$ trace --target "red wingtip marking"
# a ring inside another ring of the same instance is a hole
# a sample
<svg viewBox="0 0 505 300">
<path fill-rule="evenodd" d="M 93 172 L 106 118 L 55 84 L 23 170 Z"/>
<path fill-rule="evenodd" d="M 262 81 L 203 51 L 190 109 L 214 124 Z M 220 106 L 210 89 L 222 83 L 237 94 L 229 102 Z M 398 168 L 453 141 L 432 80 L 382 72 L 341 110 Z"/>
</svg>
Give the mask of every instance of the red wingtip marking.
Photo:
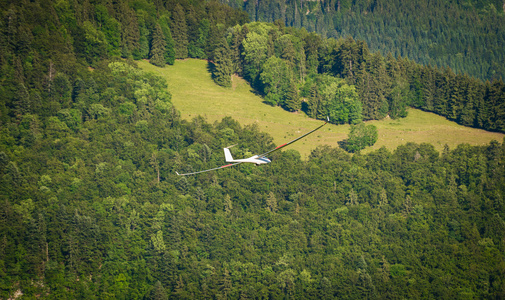
<svg viewBox="0 0 505 300">
<path fill-rule="evenodd" d="M 274 149 L 276 149 L 280 148 L 286 145 L 287 143 L 284 144 L 279 146 Z"/>
<path fill-rule="evenodd" d="M 222 166 L 219 168 L 224 168 L 232 165 L 234 164 L 230 164 Z"/>
</svg>

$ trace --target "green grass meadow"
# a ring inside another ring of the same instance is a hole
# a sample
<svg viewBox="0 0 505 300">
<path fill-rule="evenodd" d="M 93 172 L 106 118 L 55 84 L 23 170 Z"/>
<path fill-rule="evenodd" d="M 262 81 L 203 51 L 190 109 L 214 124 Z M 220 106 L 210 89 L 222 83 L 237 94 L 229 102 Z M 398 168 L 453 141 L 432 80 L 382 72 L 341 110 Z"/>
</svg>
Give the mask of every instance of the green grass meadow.
<svg viewBox="0 0 505 300">
<path fill-rule="evenodd" d="M 323 121 L 311 119 L 302 112 L 298 113 L 290 113 L 278 107 L 272 107 L 263 103 L 262 98 L 256 95 L 246 81 L 233 75 L 233 86 L 229 88 L 220 87 L 213 82 L 205 60 L 188 59 L 186 60 L 177 60 L 173 66 L 157 67 L 144 60 L 138 62 L 139 67 L 147 71 L 155 73 L 166 78 L 169 90 L 172 94 L 172 101 L 181 114 L 181 118 L 189 120 L 199 115 L 203 116 L 210 123 L 220 120 L 226 116 L 231 116 L 243 125 L 257 123 L 261 130 L 270 134 L 273 138 L 275 144 L 280 145 L 320 125 Z M 410 108 L 408 117 L 396 120 L 388 119 L 366 122 L 377 126 L 379 134 L 378 142 L 372 147 L 368 148 L 363 152 L 368 152 L 383 146 L 393 151 L 398 146 L 409 142 L 433 144 L 438 151 L 443 150 L 445 143 L 452 149 L 463 142 L 473 145 L 483 145 L 488 143 L 492 140 L 502 141 L 504 134 L 489 132 L 482 130 L 461 126 L 435 114 Z M 339 141 L 346 139 L 349 131 L 349 125 L 336 125 L 328 124 L 319 131 L 288 147 L 298 150 L 303 157 L 307 157 L 316 146 L 326 144 L 337 148 Z"/>
</svg>

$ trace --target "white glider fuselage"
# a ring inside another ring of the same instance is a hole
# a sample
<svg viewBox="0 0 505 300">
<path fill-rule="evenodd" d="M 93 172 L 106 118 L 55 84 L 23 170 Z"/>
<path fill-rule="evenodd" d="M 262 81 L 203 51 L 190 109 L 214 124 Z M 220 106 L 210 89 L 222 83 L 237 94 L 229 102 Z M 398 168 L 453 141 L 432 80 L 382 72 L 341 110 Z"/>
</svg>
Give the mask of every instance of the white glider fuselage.
<svg viewBox="0 0 505 300">
<path fill-rule="evenodd" d="M 232 162 L 249 163 L 253 163 L 257 165 L 270 163 L 272 161 L 266 157 L 262 157 L 258 155 L 255 155 L 251 157 L 243 159 L 235 159 L 233 158 L 229 149 L 231 147 L 227 147 L 223 149 L 225 154 L 225 158 L 226 162 Z"/>
</svg>

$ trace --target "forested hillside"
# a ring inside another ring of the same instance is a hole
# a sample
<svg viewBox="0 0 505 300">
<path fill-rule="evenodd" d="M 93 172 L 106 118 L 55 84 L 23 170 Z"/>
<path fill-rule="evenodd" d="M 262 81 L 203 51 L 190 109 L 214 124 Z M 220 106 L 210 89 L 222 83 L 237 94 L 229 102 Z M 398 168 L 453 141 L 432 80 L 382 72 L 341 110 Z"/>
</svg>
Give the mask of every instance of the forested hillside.
<svg viewBox="0 0 505 300">
<path fill-rule="evenodd" d="M 222 165 L 222 146 L 239 143 L 232 154 L 242 156 L 273 148 L 270 136 L 253 126 L 243 127 L 230 117 L 209 125 L 200 116 L 189 122 L 181 120 L 162 78 L 138 69 L 133 59 L 149 58 L 152 64 L 163 65 L 185 57 L 216 58 L 216 53 L 231 42 L 220 37 L 244 36 L 236 45 L 245 51 L 224 53 L 243 55 L 237 62 L 254 58 L 247 55 L 254 43 L 281 32 L 272 42 L 271 67 L 281 66 L 280 71 L 291 72 L 288 58 L 305 59 L 288 50 L 298 33 L 277 25 L 255 23 L 245 27 L 246 15 L 217 2 L 105 1 L 0 1 L 0 299 L 19 297 L 51 299 L 185 299 L 290 298 L 307 299 L 356 298 L 505 298 L 505 206 L 505 140 L 478 147 L 463 145 L 437 153 L 431 144 L 406 144 L 391 152 L 384 148 L 366 155 L 350 155 L 339 149 L 319 146 L 305 162 L 295 150 L 272 154 L 273 163 L 259 167 L 244 165 L 192 177 L 178 177 L 174 171 L 190 171 Z M 316 46 L 317 52 L 307 51 L 306 64 L 316 72 L 298 73 L 308 84 L 293 81 L 303 97 L 328 83 L 330 88 L 347 90 L 342 99 L 359 106 L 354 94 L 365 95 L 352 78 L 383 78 L 355 76 L 355 61 L 364 57 L 359 51 L 344 59 L 328 60 L 346 45 L 364 45 L 350 40 L 325 40 L 314 34 L 305 35 L 319 45 L 335 44 L 333 48 Z M 236 65 L 272 103 L 278 101 L 274 75 L 269 77 L 262 62 L 255 74 L 251 64 Z M 490 98 L 474 98 L 484 102 L 502 95 L 499 90 L 490 90 Z M 500 112 L 500 102 L 486 105 L 490 113 Z M 292 48 L 305 52 L 305 40 Z M 353 69 L 345 69 L 350 60 Z"/>
<path fill-rule="evenodd" d="M 449 66 L 458 74 L 465 73 L 483 80 L 498 78 L 505 78 L 505 54 L 503 50 L 505 46 L 505 8 L 502 0 L 467 0 L 447 1 L 443 0 L 427 1 L 340 0 L 322 0 L 314 1 L 292 0 L 268 0 L 254 1 L 220 0 L 221 2 L 242 9 L 248 13 L 252 21 L 274 22 L 281 19 L 287 26 L 304 27 L 310 32 L 317 32 L 325 37 L 344 38 L 350 36 L 357 40 L 364 40 L 373 52 L 381 51 L 384 56 L 390 52 L 396 57 L 408 58 L 422 64 L 441 67 Z"/>
<path fill-rule="evenodd" d="M 69 108 L 45 119 L 39 114 L 25 114 L 18 123 L 14 122 L 2 127 L 0 149 L 1 165 L 0 246 L 1 296 L 6 298 L 20 292 L 27 296 L 61 299 L 145 298 L 149 299 L 184 298 L 359 298 L 396 298 L 503 297 L 505 288 L 504 230 L 505 144 L 494 142 L 484 147 L 460 146 L 439 155 L 430 144 L 406 144 L 393 152 L 383 149 L 367 154 L 350 156 L 340 149 L 317 148 L 306 162 L 294 150 L 277 153 L 272 164 L 256 167 L 247 165 L 193 177 L 177 177 L 174 171 L 189 171 L 221 165 L 223 145 L 240 142 L 240 148 L 233 148 L 237 157 L 271 148 L 271 138 L 253 127 L 243 128 L 229 117 L 211 126 L 198 117 L 191 122 L 180 121 L 159 79 L 144 73 L 123 62 L 113 62 L 89 73 L 90 80 L 108 84 L 98 85 L 94 93 L 88 88 L 78 93 Z M 104 94 L 115 95 L 109 98 L 95 96 Z"/>
</svg>

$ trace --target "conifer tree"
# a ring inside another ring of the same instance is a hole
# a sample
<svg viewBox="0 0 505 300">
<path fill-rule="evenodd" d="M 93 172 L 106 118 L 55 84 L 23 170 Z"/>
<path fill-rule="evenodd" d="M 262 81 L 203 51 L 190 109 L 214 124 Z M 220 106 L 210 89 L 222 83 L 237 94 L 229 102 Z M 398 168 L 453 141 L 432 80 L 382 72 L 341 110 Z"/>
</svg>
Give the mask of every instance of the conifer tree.
<svg viewBox="0 0 505 300">
<path fill-rule="evenodd" d="M 224 38 L 214 52 L 214 70 L 213 74 L 214 80 L 217 84 L 222 86 L 227 87 L 231 86 L 231 77 L 233 70 L 233 66 L 231 58 L 231 52 L 228 44 Z"/>
<path fill-rule="evenodd" d="M 175 47 L 173 38 L 172 37 L 171 30 L 169 26 L 169 18 L 165 15 L 164 15 L 160 17 L 159 22 L 161 29 L 162 29 L 165 41 L 165 51 L 164 55 L 165 63 L 170 64 L 168 65 L 173 65 L 175 61 L 175 51 L 174 47 Z"/>
<path fill-rule="evenodd" d="M 185 14 L 183 8 L 180 4 L 177 4 L 173 12 L 171 22 L 172 34 L 175 44 L 175 58 L 179 59 L 183 59 L 188 57 L 188 31 Z"/>
<path fill-rule="evenodd" d="M 296 111 L 300 110 L 301 106 L 301 103 L 298 96 L 298 91 L 295 84 L 293 80 L 291 80 L 290 83 L 286 92 L 284 105 L 287 110 L 290 111 Z"/>
<path fill-rule="evenodd" d="M 422 91 L 424 99 L 423 100 L 423 104 L 422 108 L 429 111 L 433 111 L 434 107 L 434 89 L 433 69 L 430 67 L 424 67 L 421 72 L 421 77 Z"/>
<path fill-rule="evenodd" d="M 138 48 L 139 46 L 140 33 L 138 23 L 136 19 L 135 12 L 132 8 L 130 8 L 126 2 L 119 2 L 119 9 L 118 16 L 121 23 L 121 39 L 122 57 L 130 57 L 132 52 Z"/>
<path fill-rule="evenodd" d="M 447 104 L 447 118 L 451 120 L 456 120 L 460 112 L 460 106 L 463 100 L 461 97 L 460 85 L 463 84 L 463 80 L 462 76 L 451 76 L 449 88 L 450 88 L 449 93 Z"/>
<path fill-rule="evenodd" d="M 487 103 L 488 103 L 489 95 L 491 87 L 491 83 L 488 81 L 485 82 L 484 90 L 484 94 L 482 98 L 478 99 L 477 103 L 476 112 L 476 125 L 481 128 L 487 128 L 488 125 L 489 127 L 489 120 L 490 108 Z"/>
<path fill-rule="evenodd" d="M 475 79 L 471 79 L 466 76 L 466 83 L 463 89 L 462 93 L 464 94 L 463 98 L 465 99 L 461 106 L 462 107 L 461 112 L 458 117 L 458 122 L 463 125 L 468 126 L 474 126 L 475 121 L 476 107 L 476 101 L 479 97 L 480 88 L 478 83 Z"/>
<path fill-rule="evenodd" d="M 150 52 L 150 60 L 151 64 L 161 67 L 165 65 L 165 58 L 166 44 L 161 26 L 158 24 L 156 24 L 155 29 L 153 33 L 152 42 Z"/>
</svg>

